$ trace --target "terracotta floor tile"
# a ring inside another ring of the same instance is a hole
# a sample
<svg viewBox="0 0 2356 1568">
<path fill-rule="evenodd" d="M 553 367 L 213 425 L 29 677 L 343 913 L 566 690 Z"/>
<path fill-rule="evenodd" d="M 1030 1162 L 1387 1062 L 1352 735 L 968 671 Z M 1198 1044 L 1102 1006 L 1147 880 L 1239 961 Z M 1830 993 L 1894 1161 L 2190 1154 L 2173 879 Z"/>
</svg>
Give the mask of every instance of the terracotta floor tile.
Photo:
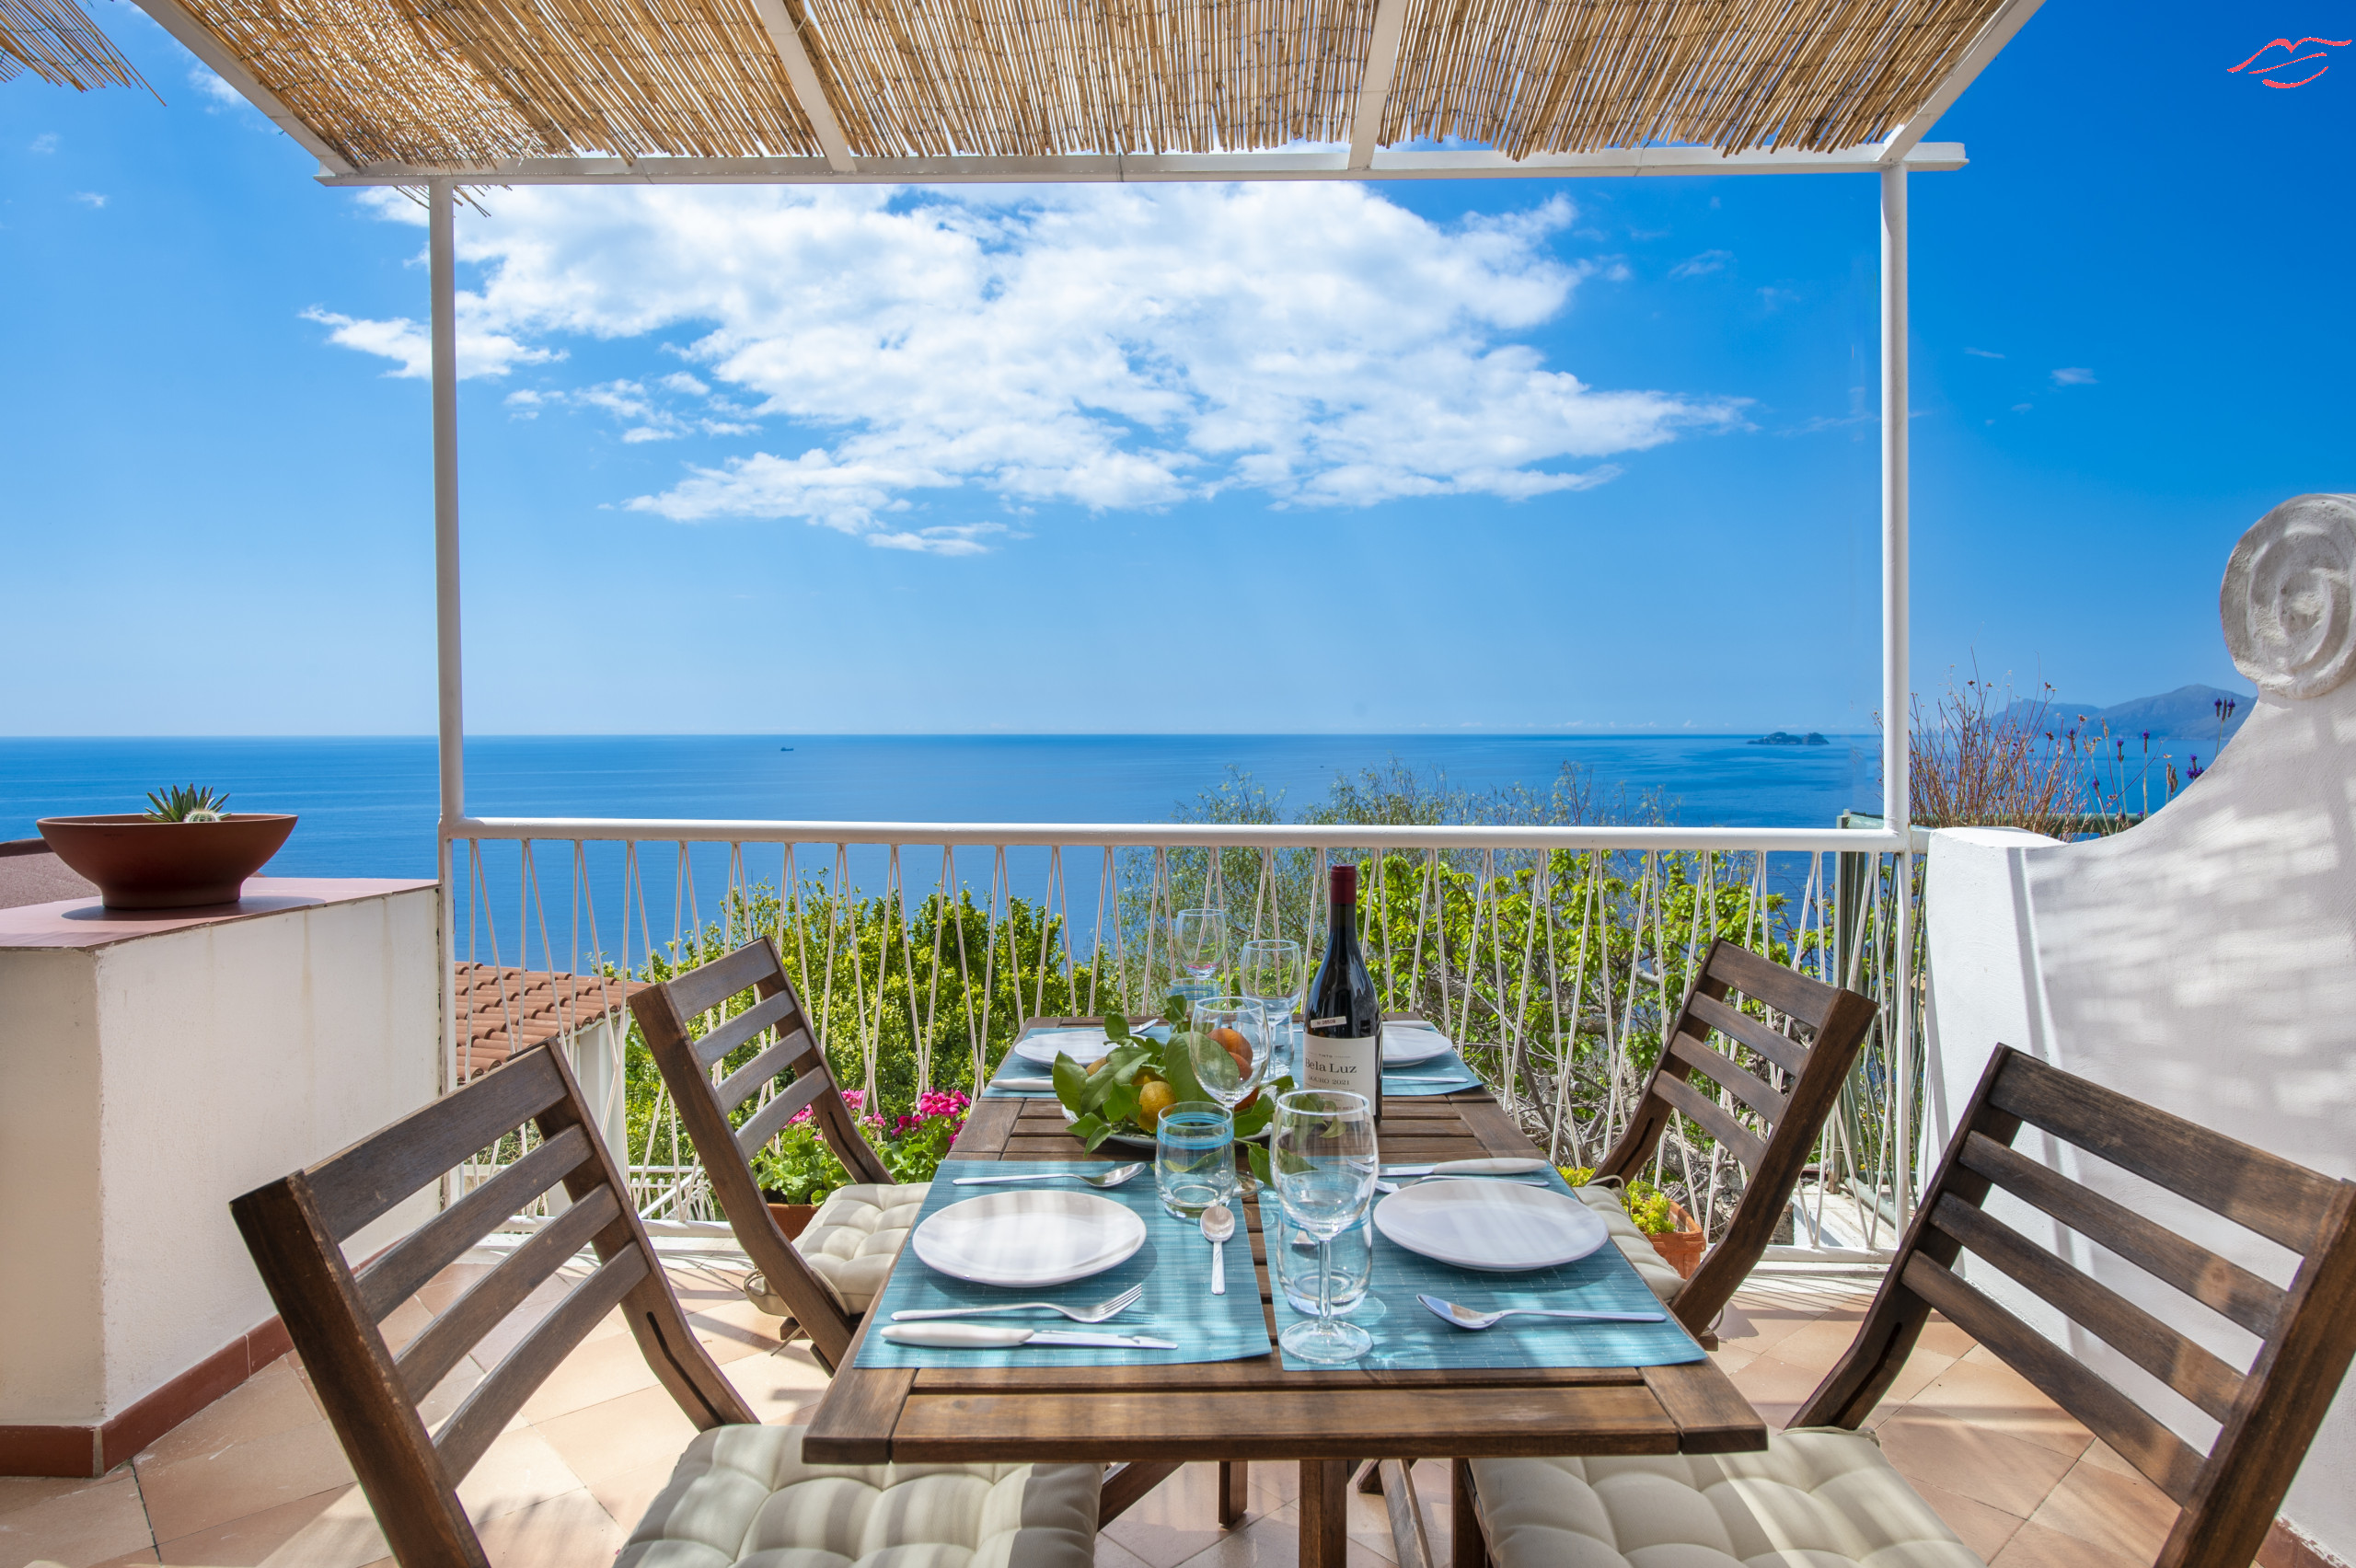
<svg viewBox="0 0 2356 1568">
<path fill-rule="evenodd" d="M 283 1358 L 200 1411 L 157 1440 L 135 1458 L 143 1467 L 172 1463 L 228 1446 L 319 1423 L 323 1419 L 308 1389 L 288 1362 Z"/>
<path fill-rule="evenodd" d="M 1095 1568 L 1149 1568 L 1143 1560 L 1112 1539 L 1099 1532 L 1094 1561 Z"/>
<path fill-rule="evenodd" d="M 1173 1568 L 1209 1549 L 1225 1535 L 1217 1522 L 1217 1466 L 1210 1464 L 1186 1464 L 1099 1532 L 1135 1553 L 1151 1568 Z M 1251 1479 L 1255 1485 L 1275 1479 L 1262 1472 L 1294 1468 L 1255 1464 Z M 1282 1510 L 1278 1506 L 1262 1511 L 1263 1516 Z"/>
<path fill-rule="evenodd" d="M 134 1460 L 142 1495 L 157 1541 L 173 1539 L 251 1514 L 341 1487 L 353 1481 L 352 1473 L 330 1427 L 323 1420 L 167 1461 Z"/>
<path fill-rule="evenodd" d="M 149 1549 L 106 1560 L 103 1563 L 92 1565 L 92 1568 L 144 1568 L 148 1565 L 160 1563 L 161 1560 L 156 1550 Z"/>
<path fill-rule="evenodd" d="M 486 1521 L 583 1488 L 583 1482 L 544 1435 L 532 1428 L 504 1430 L 490 1446 L 457 1490 L 460 1502 L 479 1528 Z"/>
<path fill-rule="evenodd" d="M 366 1499 L 355 1484 L 331 1494 L 323 1509 L 264 1560 L 263 1568 L 357 1568 L 387 1559 L 387 1549 Z"/>
<path fill-rule="evenodd" d="M 1710 1358 L 1720 1370 L 1730 1376 L 1756 1359 L 1760 1352 L 1729 1347 L 1722 1342 L 1720 1348 L 1710 1353 Z"/>
<path fill-rule="evenodd" d="M 1910 1484 L 1967 1545 L 1984 1560 L 1994 1558 L 2025 1521 L 2018 1516 L 1914 1477 L 1909 1478 Z"/>
<path fill-rule="evenodd" d="M 610 1562 L 624 1543 L 628 1534 L 585 1489 L 578 1489 L 476 1525 L 491 1568 L 583 1568 Z"/>
<path fill-rule="evenodd" d="M 2046 1447 L 1914 1408 L 1887 1420 L 1876 1433 L 1891 1464 L 1911 1481 L 1920 1480 L 2025 1519 L 2030 1517 L 2071 1468 L 2073 1460 Z"/>
<path fill-rule="evenodd" d="M 1194 1568 L 1295 1568 L 1299 1561 L 1299 1535 L 1295 1506 L 1289 1506 L 1227 1534 L 1186 1562 Z M 1391 1561 L 1353 1535 L 1347 1541 L 1345 1562 L 1348 1568 L 1388 1568 Z"/>
<path fill-rule="evenodd" d="M 436 1312 L 415 1297 L 397 1307 L 379 1322 L 378 1327 L 389 1351 L 397 1355 L 431 1323 Z"/>
<path fill-rule="evenodd" d="M 520 1408 L 519 1413 L 528 1422 L 537 1423 L 659 1385 L 636 1340 L 626 1332 L 581 1343 Z"/>
<path fill-rule="evenodd" d="M 666 1476 L 697 1431 L 665 1389 L 654 1387 L 535 1424 L 534 1430 L 551 1446 L 581 1480 L 593 1487 L 607 1476 L 655 1468 Z"/>
<path fill-rule="evenodd" d="M 2092 1440 L 2092 1435 L 2019 1375 L 1977 1348 L 1955 1362 L 1917 1395 L 1912 1402 L 1995 1432 L 2042 1446 L 2075 1459 Z"/>
<path fill-rule="evenodd" d="M 526 1337 L 562 1299 L 574 1283 L 561 1274 L 543 1282 L 504 1319 L 491 1328 L 478 1343 L 473 1354 L 478 1362 L 487 1367 L 493 1366 Z"/>
<path fill-rule="evenodd" d="M 669 1461 L 607 1474 L 589 1482 L 590 1493 L 627 1534 L 639 1522 L 670 1480 L 676 1465 Z"/>
<path fill-rule="evenodd" d="M 761 1421 L 769 1424 L 789 1424 L 805 1419 L 829 1387 L 830 1376 L 813 1358 L 806 1340 L 764 1355 L 748 1356 L 727 1364 L 723 1373 Z"/>
<path fill-rule="evenodd" d="M 1787 1424 L 1823 1379 L 1820 1372 L 1791 1365 L 1772 1355 L 1761 1355 L 1729 1378 L 1772 1428 L 1779 1428 Z"/>
<path fill-rule="evenodd" d="M 2126 1557 L 2031 1522 L 2024 1524 L 1990 1564 L 1990 1568 L 2149 1568 L 2149 1559 Z"/>
<path fill-rule="evenodd" d="M 478 1282 L 492 1273 L 495 1265 L 489 1262 L 462 1261 L 449 1266 L 421 1288 L 413 1298 L 425 1311 L 437 1315 L 445 1310 Z"/>
<path fill-rule="evenodd" d="M 125 1464 L 98 1479 L 0 1478 L 0 1562 L 14 1565 L 44 1559 L 80 1568 L 149 1548 L 155 1544 L 133 1469 Z"/>
<path fill-rule="evenodd" d="M 2157 1556 L 2179 1512 L 2169 1498 L 2148 1481 L 2080 1460 L 2030 1517 L 2030 1522 L 2147 1563 Z"/>
<path fill-rule="evenodd" d="M 1774 1358 L 1790 1366 L 1806 1368 L 1820 1380 L 1853 1345 L 1859 1323 L 1845 1318 L 1828 1315 L 1802 1326 L 1777 1341 L 1771 1351 Z"/>
<path fill-rule="evenodd" d="M 1918 1353 L 1929 1352 L 1949 1358 L 1959 1358 L 1977 1346 L 1976 1343 L 1965 1332 L 1942 1316 L 1934 1313 L 1925 1325 L 1918 1342 Z"/>
<path fill-rule="evenodd" d="M 158 1549 L 162 1562 L 174 1564 L 203 1564 L 213 1568 L 255 1568 L 306 1529 L 341 1497 L 341 1492 L 326 1492 L 244 1516 L 187 1535 L 163 1539 Z"/>
</svg>

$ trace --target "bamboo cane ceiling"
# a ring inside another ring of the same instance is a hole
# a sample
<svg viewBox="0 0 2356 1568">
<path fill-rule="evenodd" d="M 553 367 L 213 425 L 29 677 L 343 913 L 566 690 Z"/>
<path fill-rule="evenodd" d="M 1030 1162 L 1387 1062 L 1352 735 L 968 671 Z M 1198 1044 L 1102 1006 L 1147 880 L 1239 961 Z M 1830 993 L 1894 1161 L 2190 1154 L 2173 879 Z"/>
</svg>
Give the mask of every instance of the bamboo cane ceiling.
<svg viewBox="0 0 2356 1568">
<path fill-rule="evenodd" d="M 1349 140 L 1380 0 L 183 0 L 189 12 L 325 142 L 356 165 L 483 168 L 520 156 L 814 156 L 822 149 L 756 6 L 778 4 L 800 35 L 853 155 L 880 157 L 1230 152 Z M 1405 0 L 1394 76 L 1380 113 L 1379 141 L 1460 137 L 1514 157 L 1681 143 L 1720 149 L 1836 151 L 1881 139 L 1928 99 L 2000 5 L 1993 0 Z"/>
</svg>

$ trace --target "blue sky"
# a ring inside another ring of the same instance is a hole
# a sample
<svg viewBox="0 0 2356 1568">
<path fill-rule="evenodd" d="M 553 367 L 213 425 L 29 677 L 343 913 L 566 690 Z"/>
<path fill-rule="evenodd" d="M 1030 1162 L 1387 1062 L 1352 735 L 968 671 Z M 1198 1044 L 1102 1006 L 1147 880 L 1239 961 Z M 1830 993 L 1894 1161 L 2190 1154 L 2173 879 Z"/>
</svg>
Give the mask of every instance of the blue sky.
<svg viewBox="0 0 2356 1568">
<path fill-rule="evenodd" d="M 462 387 L 469 729 L 503 732 L 1866 730 L 1877 702 L 1876 192 L 1871 179 L 1826 177 L 980 192 L 493 192 L 460 224 L 470 375 Z M 414 375 L 424 231 L 399 199 L 316 187 L 310 161 L 122 0 L 92 12 L 166 98 L 0 86 L 0 442 L 9 474 L 0 733 L 420 733 L 433 727 L 431 509 L 426 382 Z M 2124 9 L 2051 0 L 1934 134 L 1968 144 L 1969 169 L 1913 179 L 1916 686 L 1968 662 L 2093 702 L 2235 678 L 2216 631 L 2215 587 L 2233 540 L 2281 497 L 2356 487 L 2356 311 L 2350 308 L 2356 48 L 2305 87 L 2276 91 L 2225 70 L 2277 34 L 2349 35 L 2356 3 Z"/>
</svg>

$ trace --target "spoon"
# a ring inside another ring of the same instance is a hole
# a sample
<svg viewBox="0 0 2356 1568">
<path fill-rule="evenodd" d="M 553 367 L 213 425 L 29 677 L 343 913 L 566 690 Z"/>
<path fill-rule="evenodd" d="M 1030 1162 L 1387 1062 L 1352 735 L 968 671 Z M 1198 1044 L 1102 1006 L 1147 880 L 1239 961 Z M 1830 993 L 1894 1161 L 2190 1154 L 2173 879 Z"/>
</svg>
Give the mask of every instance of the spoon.
<svg viewBox="0 0 2356 1568">
<path fill-rule="evenodd" d="M 1664 1320 L 1663 1313 L 1634 1313 L 1566 1309 L 1509 1309 L 1484 1312 L 1455 1304 L 1428 1294 L 1419 1294 L 1417 1299 L 1427 1309 L 1455 1327 L 1470 1331 L 1486 1330 L 1509 1316 L 1527 1315 L 1585 1320 L 1621 1322 L 1658 1322 Z"/>
<path fill-rule="evenodd" d="M 1236 1224 L 1234 1214 L 1224 1203 L 1213 1203 L 1203 1211 L 1200 1217 L 1200 1228 L 1206 1239 L 1211 1242 L 1213 1251 L 1211 1295 L 1225 1295 L 1224 1244 L 1234 1234 Z"/>
<path fill-rule="evenodd" d="M 1100 1175 L 1073 1172 L 1044 1172 L 960 1177 L 953 1180 L 953 1185 L 989 1184 L 1058 1180 L 1075 1180 L 1100 1190 L 1118 1187 L 1133 1180 L 1146 1169 L 1144 1162 L 1134 1162 L 1111 1169 Z"/>
</svg>

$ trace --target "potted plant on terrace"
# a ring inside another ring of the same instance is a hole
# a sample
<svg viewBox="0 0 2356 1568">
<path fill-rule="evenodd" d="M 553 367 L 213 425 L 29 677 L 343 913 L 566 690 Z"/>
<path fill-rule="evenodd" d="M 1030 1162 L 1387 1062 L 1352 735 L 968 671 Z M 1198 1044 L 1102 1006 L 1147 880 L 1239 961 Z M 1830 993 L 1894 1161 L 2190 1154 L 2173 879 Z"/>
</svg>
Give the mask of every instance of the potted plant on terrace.
<svg viewBox="0 0 2356 1568">
<path fill-rule="evenodd" d="M 99 888 L 105 908 L 122 910 L 172 909 L 232 905 L 239 900 L 243 882 L 278 852 L 298 819 L 292 813 L 229 813 L 226 795 L 190 784 L 150 792 L 147 813 L 46 818 L 38 823 L 40 834 L 61 860 Z"/>
<path fill-rule="evenodd" d="M 1682 1278 L 1691 1278 L 1707 1247 L 1706 1234 L 1683 1205 L 1640 1177 L 1627 1182 L 1622 1198 L 1629 1218 Z M 1592 1182 L 1594 1173 L 1591 1168 L 1564 1169 L 1562 1174 L 1574 1188 Z"/>
</svg>

